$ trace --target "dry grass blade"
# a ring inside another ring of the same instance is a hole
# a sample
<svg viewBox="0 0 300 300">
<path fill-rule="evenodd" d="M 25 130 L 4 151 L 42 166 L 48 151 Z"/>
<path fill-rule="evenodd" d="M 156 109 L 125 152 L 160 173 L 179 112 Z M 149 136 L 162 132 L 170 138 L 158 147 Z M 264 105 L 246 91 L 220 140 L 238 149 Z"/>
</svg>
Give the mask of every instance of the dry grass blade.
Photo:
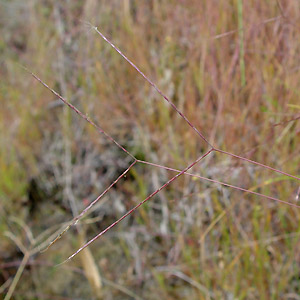
<svg viewBox="0 0 300 300">
<path fill-rule="evenodd" d="M 93 256 L 90 249 L 86 248 L 79 256 L 80 259 L 87 278 L 93 291 L 93 295 L 98 299 L 103 299 L 102 281 L 101 278 L 97 265 Z M 83 243 L 85 239 L 85 234 L 80 232 L 79 237 L 79 243 Z"/>
</svg>

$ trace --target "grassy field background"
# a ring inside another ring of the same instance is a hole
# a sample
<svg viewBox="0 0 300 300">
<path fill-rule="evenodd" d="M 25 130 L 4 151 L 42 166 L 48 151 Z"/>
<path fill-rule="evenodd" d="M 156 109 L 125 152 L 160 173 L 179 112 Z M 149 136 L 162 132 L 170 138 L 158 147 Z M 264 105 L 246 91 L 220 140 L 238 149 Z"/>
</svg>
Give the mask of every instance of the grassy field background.
<svg viewBox="0 0 300 300">
<path fill-rule="evenodd" d="M 138 164 L 104 196 L 82 221 L 45 252 L 39 253 L 39 246 L 49 243 L 48 239 L 107 188 L 131 163 L 132 159 L 57 99 L 20 66 L 26 67 L 92 119 L 139 159 L 182 170 L 207 150 L 207 146 L 185 122 L 125 60 L 97 35 L 87 22 L 96 26 L 143 71 L 147 74 L 214 146 L 300 177 L 300 58 L 300 1 L 189 0 L 173 1 L 88 0 L 76 1 L 10 1 L 0 0 L 0 230 L 0 296 L 13 292 L 14 299 L 300 299 L 300 209 L 188 176 L 183 175 L 68 263 L 54 268 L 88 240 L 104 229 L 172 177 L 175 173 L 151 166 Z M 191 169 L 193 173 L 297 204 L 300 181 L 218 153 L 213 153 Z"/>
</svg>

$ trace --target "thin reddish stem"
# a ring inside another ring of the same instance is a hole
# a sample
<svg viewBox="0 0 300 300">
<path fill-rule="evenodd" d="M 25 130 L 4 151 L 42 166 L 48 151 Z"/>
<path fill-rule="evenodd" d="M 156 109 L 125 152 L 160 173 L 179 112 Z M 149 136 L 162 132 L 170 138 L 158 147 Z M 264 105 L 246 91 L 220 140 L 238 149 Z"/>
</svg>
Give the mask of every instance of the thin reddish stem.
<svg viewBox="0 0 300 300">
<path fill-rule="evenodd" d="M 252 194 L 271 200 L 286 204 L 293 207 L 300 208 L 300 205 L 295 204 L 273 197 L 269 196 L 256 192 L 246 189 L 229 184 L 216 180 L 205 177 L 195 174 L 187 172 L 184 172 L 184 174 L 190 176 L 199 178 L 207 181 L 225 186 L 244 192 Z M 176 172 L 180 172 L 180 170 L 164 166 L 146 161 L 139 160 L 136 162 L 157 167 L 167 170 Z"/>
<path fill-rule="evenodd" d="M 137 159 L 127 150 L 122 146 L 112 137 L 107 133 L 99 126 L 96 124 L 91 120 L 84 114 L 75 107 L 75 106 L 70 103 L 63 97 L 61 95 L 51 88 L 36 75 L 32 72 L 30 71 L 26 68 L 23 68 L 28 72 L 32 75 L 32 76 L 49 90 L 57 97 L 73 110 L 85 120 L 93 126 L 101 133 L 105 135 L 109 140 L 115 144 L 121 149 L 125 152 L 135 160 Z"/>
<path fill-rule="evenodd" d="M 86 214 L 88 210 L 94 206 L 111 188 L 123 177 L 127 174 L 132 167 L 137 163 L 137 160 L 135 160 L 118 178 L 107 188 L 92 202 L 76 217 L 73 220 L 73 224 L 74 224 Z"/>
<path fill-rule="evenodd" d="M 149 200 L 167 186 L 195 165 L 201 160 L 210 154 L 213 150 L 214 149 L 212 149 L 208 151 L 187 167 L 181 171 L 169 180 L 163 185 L 154 192 L 152 193 L 142 201 L 134 207 L 127 212 L 121 217 L 89 241 L 70 256 L 63 262 L 60 264 L 62 264 L 70 260 L 74 257 L 80 252 L 104 234 L 109 230 L 115 226 L 124 219 L 131 214 L 142 205 Z"/>
<path fill-rule="evenodd" d="M 111 183 L 109 187 L 108 187 L 93 201 L 77 216 L 74 218 L 73 219 L 69 225 L 51 242 L 50 243 L 45 250 L 41 251 L 43 252 L 47 250 L 57 241 L 68 231 L 70 227 L 76 224 L 87 212 L 90 209 L 110 190 L 121 178 L 125 176 L 128 172 L 137 162 L 137 160 L 135 160 L 118 178 Z"/>
<path fill-rule="evenodd" d="M 298 177 L 287 173 L 274 168 L 268 166 L 258 162 L 245 158 L 241 156 L 230 153 L 219 149 L 214 149 L 214 151 L 225 154 L 226 155 L 234 157 L 259 166 L 273 171 L 289 177 L 298 180 L 300 180 L 300 178 Z"/>
<path fill-rule="evenodd" d="M 300 120 L 300 115 L 299 115 L 295 117 L 286 121 L 284 121 L 271 125 L 274 127 L 281 125 L 284 125 L 293 121 L 295 121 Z"/>
<path fill-rule="evenodd" d="M 93 27 L 96 32 L 116 51 L 143 77 L 171 106 L 188 124 L 211 148 L 214 148 L 203 135 L 187 118 L 176 106 L 173 102 L 171 102 L 167 96 L 158 88 L 156 84 L 139 69 L 132 61 L 125 56 L 122 51 L 118 48 L 100 32 L 97 27 Z"/>
</svg>

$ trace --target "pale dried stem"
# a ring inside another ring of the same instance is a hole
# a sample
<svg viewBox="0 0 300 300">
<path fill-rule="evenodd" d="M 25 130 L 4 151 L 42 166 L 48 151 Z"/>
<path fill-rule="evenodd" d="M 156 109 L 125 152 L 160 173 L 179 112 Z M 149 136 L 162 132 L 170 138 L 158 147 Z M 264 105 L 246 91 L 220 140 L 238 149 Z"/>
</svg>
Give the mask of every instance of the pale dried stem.
<svg viewBox="0 0 300 300">
<path fill-rule="evenodd" d="M 12 296 L 18 283 L 21 276 L 28 261 L 30 257 L 30 253 L 28 252 L 27 251 L 24 255 L 23 259 L 13 280 L 5 297 L 4 300 L 8 300 L 11 299 Z"/>
</svg>

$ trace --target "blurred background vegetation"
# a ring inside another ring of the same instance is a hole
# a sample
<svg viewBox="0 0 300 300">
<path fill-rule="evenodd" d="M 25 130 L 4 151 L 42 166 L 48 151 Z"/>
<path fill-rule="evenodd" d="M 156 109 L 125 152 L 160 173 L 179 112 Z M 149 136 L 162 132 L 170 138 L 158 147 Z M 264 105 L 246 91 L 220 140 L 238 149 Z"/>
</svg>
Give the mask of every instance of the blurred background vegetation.
<svg viewBox="0 0 300 300">
<path fill-rule="evenodd" d="M 158 168 L 137 164 L 97 205 L 80 223 L 43 254 L 37 248 L 92 201 L 130 165 L 131 159 L 57 99 L 19 66 L 24 65 L 91 118 L 138 158 L 181 170 L 205 152 L 206 145 L 136 71 L 93 31 L 86 22 L 96 26 L 155 82 L 202 133 L 217 147 L 287 172 L 296 176 L 300 176 L 300 120 L 288 121 L 299 117 L 300 67 L 300 1 L 184 0 L 179 1 L 145 0 L 116 0 L 38 1 L 0 0 L 0 6 L 0 174 L 0 294 L 4 296 L 12 284 L 13 299 L 300 299 L 299 209 L 186 176 L 180 178 L 90 246 L 86 252 L 60 267 L 53 267 L 143 199 L 175 174 Z M 193 168 L 192 172 L 297 204 L 298 181 L 220 154 L 213 154 Z"/>
</svg>

